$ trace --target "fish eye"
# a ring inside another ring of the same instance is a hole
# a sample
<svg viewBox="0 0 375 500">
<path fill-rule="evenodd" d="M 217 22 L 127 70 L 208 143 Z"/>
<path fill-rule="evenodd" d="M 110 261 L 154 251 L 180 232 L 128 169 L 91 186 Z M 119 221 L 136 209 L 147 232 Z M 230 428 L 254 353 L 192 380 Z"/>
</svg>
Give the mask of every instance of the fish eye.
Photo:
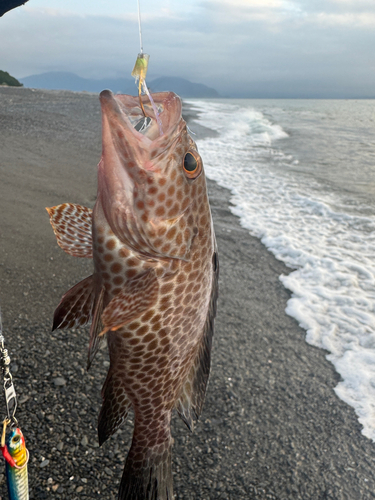
<svg viewBox="0 0 375 500">
<path fill-rule="evenodd" d="M 184 169 L 188 172 L 190 173 L 195 171 L 197 169 L 198 165 L 197 159 L 194 156 L 194 155 L 189 152 L 185 155 L 184 162 Z"/>
<path fill-rule="evenodd" d="M 200 174 L 202 167 L 201 159 L 200 158 L 197 154 L 190 151 L 188 151 L 185 155 L 183 163 L 183 165 L 184 171 L 188 178 L 194 179 Z"/>
<path fill-rule="evenodd" d="M 15 444 L 16 444 L 20 441 L 20 437 L 19 435 L 15 435 L 12 439 L 12 443 Z"/>
</svg>

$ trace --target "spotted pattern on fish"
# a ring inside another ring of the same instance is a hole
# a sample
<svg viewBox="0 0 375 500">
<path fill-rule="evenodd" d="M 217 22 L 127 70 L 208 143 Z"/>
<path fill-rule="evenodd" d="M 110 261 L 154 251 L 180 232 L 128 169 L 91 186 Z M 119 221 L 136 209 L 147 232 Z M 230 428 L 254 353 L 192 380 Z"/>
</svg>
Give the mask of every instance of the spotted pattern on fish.
<svg viewBox="0 0 375 500">
<path fill-rule="evenodd" d="M 130 120 L 142 118 L 137 98 L 128 96 L 114 96 L 108 90 L 101 93 L 103 116 L 103 153 L 98 168 L 98 195 L 92 216 L 92 231 L 94 274 L 91 278 L 93 322 L 90 333 L 89 364 L 95 354 L 102 334 L 106 333 L 111 364 L 102 390 L 103 404 L 99 417 L 98 428 L 100 445 L 111 436 L 125 419 L 131 406 L 136 416 L 132 443 L 126 462 L 119 492 L 119 500 L 171 500 L 173 496 L 171 465 L 171 412 L 175 408 L 188 427 L 192 428 L 202 409 L 210 367 L 210 355 L 217 296 L 218 264 L 215 239 L 202 163 L 195 144 L 188 134 L 185 122 L 181 117 L 181 103 L 173 93 L 154 94 L 154 100 L 163 111 L 160 116 L 165 134 L 159 138 L 155 123 L 143 135 L 135 131 Z M 190 152 L 196 160 L 196 168 L 193 172 L 184 170 L 184 157 Z M 67 298 L 58 305 L 62 310 Z"/>
<path fill-rule="evenodd" d="M 154 304 L 157 299 L 159 288 L 158 281 L 154 272 L 151 269 L 133 279 L 128 281 L 126 286 L 118 292 L 114 289 L 115 296 L 104 310 L 101 318 L 105 329 L 101 333 L 102 335 L 109 330 L 115 331 L 131 321 L 139 317 L 143 313 L 149 310 Z M 111 267 L 111 269 L 117 265 L 121 268 L 120 264 L 115 263 Z M 127 304 L 126 308 L 122 307 L 125 302 Z"/>
<path fill-rule="evenodd" d="M 92 258 L 92 238 L 91 234 L 92 218 L 92 210 L 77 204 L 65 203 L 60 205 L 46 209 L 49 214 L 51 223 L 59 245 L 64 251 L 75 257 L 81 257 Z"/>
<path fill-rule="evenodd" d="M 116 431 L 126 418 L 131 407 L 131 403 L 127 395 L 125 383 L 120 374 L 114 374 L 108 376 L 102 390 L 103 405 L 98 420 L 98 426 L 99 444 L 102 445 L 104 441 Z"/>
</svg>

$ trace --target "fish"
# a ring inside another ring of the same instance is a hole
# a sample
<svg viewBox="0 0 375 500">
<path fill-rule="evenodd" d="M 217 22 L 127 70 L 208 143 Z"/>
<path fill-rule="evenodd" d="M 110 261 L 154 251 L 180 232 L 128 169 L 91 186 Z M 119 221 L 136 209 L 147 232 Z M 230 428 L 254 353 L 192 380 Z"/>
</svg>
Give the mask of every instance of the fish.
<svg viewBox="0 0 375 500">
<path fill-rule="evenodd" d="M 18 428 L 13 428 L 6 439 L 4 448 L 2 446 L 2 452 L 6 462 L 6 472 L 9 500 L 29 500 L 28 477 L 28 473 L 27 466 L 29 455 L 27 448 L 26 450 L 25 440 L 22 431 Z"/>
<path fill-rule="evenodd" d="M 181 99 L 172 92 L 154 93 L 153 98 L 159 117 L 155 116 L 146 96 L 115 95 L 107 89 L 100 94 L 102 116 L 102 153 L 98 166 L 98 190 L 94 210 L 71 203 L 65 203 L 47 209 L 58 243 L 63 250 L 74 256 L 93 259 L 94 272 L 65 293 L 55 311 L 53 329 L 79 327 L 91 322 L 88 361 L 89 367 L 105 336 L 109 351 L 110 365 L 102 391 L 102 406 L 98 419 L 98 435 L 100 446 L 121 426 L 132 408 L 134 415 L 134 427 L 131 447 L 126 459 L 118 496 L 119 500 L 171 500 L 173 496 L 171 453 L 173 442 L 171 431 L 171 415 L 174 408 L 191 431 L 202 411 L 210 369 L 212 340 L 218 293 L 219 261 L 202 159 L 183 118 Z"/>
</svg>

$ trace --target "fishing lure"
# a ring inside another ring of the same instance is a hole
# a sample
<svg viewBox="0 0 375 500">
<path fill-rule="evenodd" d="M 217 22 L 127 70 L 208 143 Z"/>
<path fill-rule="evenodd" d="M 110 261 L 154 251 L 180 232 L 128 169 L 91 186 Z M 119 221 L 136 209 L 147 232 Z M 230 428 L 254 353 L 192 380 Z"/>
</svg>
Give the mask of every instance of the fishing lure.
<svg viewBox="0 0 375 500">
<path fill-rule="evenodd" d="M 29 457 L 29 453 L 26 447 L 25 440 L 22 431 L 17 427 L 12 429 L 6 438 L 6 430 L 9 420 L 5 419 L 3 426 L 3 431 L 1 441 L 1 450 L 6 462 L 6 473 L 9 497 L 9 500 L 29 500 L 28 483 L 28 474 L 27 465 Z"/>
<path fill-rule="evenodd" d="M 146 116 L 146 114 L 141 97 L 142 89 L 147 95 L 150 101 L 153 110 L 155 115 L 156 120 L 158 124 L 159 132 L 160 136 L 163 135 L 163 130 L 161 121 L 158 110 L 150 93 L 146 84 L 146 80 L 145 80 L 148 67 L 149 55 L 142 52 L 138 54 L 137 59 L 131 74 L 135 79 L 138 84 L 138 89 L 140 104 L 142 110 L 144 115 Z"/>
<path fill-rule="evenodd" d="M 19 428 L 15 415 L 17 407 L 17 399 L 10 370 L 10 358 L 4 344 L 5 340 L 3 335 L 2 326 L 1 309 L 0 312 L 0 365 L 3 373 L 4 381 L 4 391 L 7 415 L 3 423 L 3 428 L 0 445 L 0 449 L 6 462 L 6 472 L 9 500 L 29 500 L 28 483 L 28 476 L 27 465 L 29 458 L 29 453 L 26 448 L 25 441 L 23 434 Z M 10 431 L 7 437 L 7 427 L 10 426 Z"/>
<path fill-rule="evenodd" d="M 142 89 L 147 95 L 149 99 L 158 125 L 160 137 L 163 135 L 163 129 L 161 120 L 159 114 L 158 110 L 150 93 L 146 84 L 146 76 L 148 68 L 149 55 L 143 52 L 142 34 L 141 25 L 140 1 L 138 0 L 138 19 L 139 25 L 140 47 L 140 52 L 137 57 L 133 70 L 131 74 L 135 79 L 136 83 L 138 83 L 138 90 L 140 106 L 145 117 L 147 117 L 141 97 L 142 93 Z"/>
</svg>

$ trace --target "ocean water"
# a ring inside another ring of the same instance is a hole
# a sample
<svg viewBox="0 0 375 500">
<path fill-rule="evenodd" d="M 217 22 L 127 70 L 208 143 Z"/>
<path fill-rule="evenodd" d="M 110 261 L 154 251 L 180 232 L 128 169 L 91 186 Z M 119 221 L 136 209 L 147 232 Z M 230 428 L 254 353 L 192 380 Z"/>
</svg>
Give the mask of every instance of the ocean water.
<svg viewBox="0 0 375 500">
<path fill-rule="evenodd" d="M 328 358 L 342 378 L 335 390 L 339 397 L 354 408 L 363 427 L 363 435 L 375 440 L 375 100 L 188 100 L 200 112 L 199 123 L 218 132 L 220 136 L 197 141 L 204 160 L 207 176 L 232 191 L 233 212 L 240 217 L 241 224 L 261 240 L 274 255 L 294 270 L 288 275 L 279 278 L 293 294 L 287 305 L 286 312 L 295 318 L 306 331 L 306 341 L 329 352 Z"/>
</svg>

